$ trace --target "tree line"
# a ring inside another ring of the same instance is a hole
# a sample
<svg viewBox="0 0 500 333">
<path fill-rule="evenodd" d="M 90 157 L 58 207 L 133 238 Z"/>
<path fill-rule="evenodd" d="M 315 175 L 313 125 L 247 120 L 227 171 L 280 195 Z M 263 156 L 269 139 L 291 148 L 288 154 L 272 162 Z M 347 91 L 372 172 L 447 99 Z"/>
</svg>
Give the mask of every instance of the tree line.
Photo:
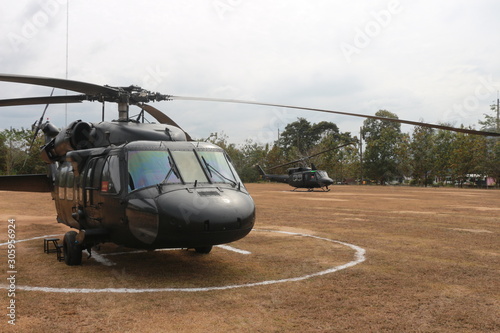
<svg viewBox="0 0 500 333">
<path fill-rule="evenodd" d="M 43 137 L 40 135 L 35 138 L 32 130 L 23 128 L 19 129 L 11 128 L 0 131 L 0 175 L 34 174 L 37 174 L 46 172 L 45 166 L 40 157 L 40 148 L 43 144 Z"/>
<path fill-rule="evenodd" d="M 262 144 L 249 139 L 239 145 L 230 142 L 229 137 L 223 133 L 212 133 L 209 137 L 198 141 L 209 141 L 221 147 L 227 152 L 240 176 L 244 182 L 257 182 L 260 176 L 255 166 L 259 165 L 266 169 L 292 161 L 300 160 L 305 165 L 315 164 L 319 169 L 327 171 L 331 178 L 338 182 L 375 182 L 379 184 L 409 182 L 416 185 L 441 184 L 464 184 L 472 175 L 480 180 L 489 177 L 499 183 L 500 177 L 500 140 L 496 138 L 460 133 L 417 126 L 409 133 L 402 132 L 400 123 L 382 120 L 368 119 L 363 122 L 359 137 L 347 132 L 341 132 L 335 123 L 323 121 L 315 124 L 304 118 L 298 118 L 295 122 L 288 123 L 276 142 Z M 6 175 L 43 173 L 45 168 L 39 157 L 39 148 L 43 143 L 43 139 L 40 135 L 33 141 L 32 130 L 23 129 L 7 129 L 0 132 L 0 174 Z M 497 117 L 485 114 L 485 119 L 479 122 L 481 129 L 491 131 L 500 131 Z M 386 110 L 379 110 L 375 115 L 390 118 L 398 118 L 397 115 Z M 268 173 L 286 173 L 287 166 L 272 170 Z M 345 145 L 350 144 L 338 149 L 334 149 L 311 158 L 307 158 L 322 151 Z"/>
<path fill-rule="evenodd" d="M 399 123 L 369 119 L 364 121 L 361 134 L 366 144 L 366 148 L 363 158 L 363 165 L 366 176 L 381 183 L 391 180 L 411 179 L 412 183 L 426 185 L 435 183 L 440 184 L 463 184 L 470 180 L 481 183 L 486 181 L 486 176 L 499 182 L 500 176 L 500 142 L 497 137 L 490 137 L 460 133 L 450 131 L 419 126 L 414 127 L 412 133 L 402 133 Z M 499 132 L 497 118 L 490 117 L 480 123 L 482 130 L 493 132 Z M 397 118 L 396 115 L 386 110 L 379 110 L 376 115 L 391 118 Z"/>
<path fill-rule="evenodd" d="M 231 157 L 243 180 L 252 182 L 258 180 L 259 176 L 254 167 L 257 163 L 265 169 L 291 161 L 301 159 L 306 166 L 313 162 L 318 168 L 326 171 L 336 182 L 392 184 L 405 182 L 416 185 L 440 184 L 462 185 L 472 178 L 476 181 L 485 182 L 487 177 L 496 181 L 497 187 L 500 179 L 500 142 L 498 138 L 467 134 L 416 126 L 411 133 L 402 133 L 400 123 L 381 120 L 368 119 L 364 121 L 360 133 L 360 137 L 354 136 L 349 132 L 340 132 L 336 124 L 329 122 L 323 122 L 312 124 L 302 117 L 287 125 L 279 138 L 272 144 L 261 145 L 249 140 L 239 148 L 229 143 L 227 137 L 216 133 L 211 135 L 208 140 L 226 149 Z M 485 120 L 479 122 L 481 129 L 493 132 L 500 132 L 498 118 L 486 115 Z M 324 153 L 309 160 L 307 157 L 322 151 L 343 145 L 350 142 L 351 145 Z M 386 110 L 379 110 L 375 115 L 390 118 L 398 118 L 397 115 Z M 272 171 L 272 173 L 286 173 L 286 166 Z"/>
</svg>

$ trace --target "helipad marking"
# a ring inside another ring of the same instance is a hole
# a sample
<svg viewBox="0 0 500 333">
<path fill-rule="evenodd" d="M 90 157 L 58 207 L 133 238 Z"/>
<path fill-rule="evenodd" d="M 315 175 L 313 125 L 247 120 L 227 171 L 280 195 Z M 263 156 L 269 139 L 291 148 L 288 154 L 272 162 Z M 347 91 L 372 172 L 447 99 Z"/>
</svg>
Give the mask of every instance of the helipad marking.
<svg viewBox="0 0 500 333">
<path fill-rule="evenodd" d="M 56 234 L 52 235 L 48 235 L 35 237 L 32 238 L 19 240 L 15 240 L 15 243 L 17 243 L 29 241 L 37 239 L 48 238 L 52 237 L 63 236 L 60 234 Z M 0 243 L 0 246 L 8 245 L 9 243 L 7 242 L 5 243 Z"/>
<path fill-rule="evenodd" d="M 100 254 L 94 251 L 93 250 L 91 259 L 92 258 L 99 263 L 105 266 L 112 266 L 116 265 L 116 263 L 106 258 Z"/>
<path fill-rule="evenodd" d="M 342 265 L 337 266 L 318 272 L 297 277 L 275 280 L 270 280 L 252 283 L 210 287 L 198 288 L 108 288 L 64 288 L 46 287 L 24 286 L 16 286 L 16 290 L 35 291 L 58 293 L 137 293 L 160 292 L 197 292 L 234 289 L 239 288 L 261 286 L 290 282 L 296 282 L 336 272 L 356 265 L 366 260 L 365 253 L 365 249 L 355 245 L 348 243 L 321 237 L 306 234 L 273 230 L 254 229 L 253 231 L 281 233 L 282 234 L 313 238 L 343 245 L 355 250 L 354 260 Z M 43 236 L 30 239 L 15 241 L 18 242 L 47 237 L 49 236 Z M 0 285 L 0 289 L 9 289 L 8 285 Z M 9 243 L 1 243 L 0 246 L 8 244 Z"/>
<path fill-rule="evenodd" d="M 232 251 L 238 253 L 248 255 L 252 253 L 249 251 L 244 250 L 240 249 L 227 245 L 217 245 L 217 247 L 230 251 Z"/>
</svg>

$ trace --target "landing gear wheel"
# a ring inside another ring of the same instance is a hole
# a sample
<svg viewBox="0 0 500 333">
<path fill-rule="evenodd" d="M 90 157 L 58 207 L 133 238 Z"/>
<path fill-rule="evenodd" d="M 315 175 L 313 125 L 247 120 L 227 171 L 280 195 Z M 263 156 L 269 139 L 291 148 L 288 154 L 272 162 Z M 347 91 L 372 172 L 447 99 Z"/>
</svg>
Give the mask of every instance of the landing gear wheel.
<svg viewBox="0 0 500 333">
<path fill-rule="evenodd" d="M 207 246 L 203 247 L 196 247 L 195 250 L 197 253 L 206 254 L 210 253 L 212 249 L 213 246 Z"/>
<path fill-rule="evenodd" d="M 77 233 L 74 231 L 69 231 L 64 235 L 63 242 L 64 260 L 66 264 L 70 266 L 77 265 L 81 265 L 82 261 L 82 245 L 76 242 L 76 237 Z"/>
</svg>

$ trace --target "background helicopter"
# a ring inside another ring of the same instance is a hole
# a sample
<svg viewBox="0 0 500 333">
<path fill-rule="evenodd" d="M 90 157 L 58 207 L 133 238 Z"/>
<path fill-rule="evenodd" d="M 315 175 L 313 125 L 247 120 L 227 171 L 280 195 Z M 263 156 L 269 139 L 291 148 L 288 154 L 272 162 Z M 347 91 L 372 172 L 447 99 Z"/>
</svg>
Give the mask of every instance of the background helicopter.
<svg viewBox="0 0 500 333">
<path fill-rule="evenodd" d="M 0 106 L 11 106 L 41 104 L 78 103 L 85 101 L 112 102 L 118 104 L 119 118 L 115 121 L 92 123 L 77 120 L 61 131 L 49 122 L 36 126 L 45 133 L 46 143 L 41 150 L 41 156 L 48 166 L 48 175 L 8 176 L 0 177 L 0 190 L 50 191 L 55 201 L 58 221 L 78 230 L 66 232 L 63 242 L 65 260 L 68 265 L 81 264 L 82 249 L 90 250 L 93 245 L 109 241 L 129 247 L 149 249 L 174 247 L 193 248 L 202 253 L 209 253 L 213 245 L 235 241 L 249 234 L 255 222 L 255 206 L 226 153 L 219 147 L 209 143 L 195 142 L 171 119 L 155 108 L 144 103 L 153 101 L 184 100 L 236 103 L 281 107 L 375 119 L 489 136 L 499 136 L 500 134 L 384 117 L 286 105 L 237 100 L 165 95 L 148 91 L 136 86 L 122 87 L 103 86 L 71 80 L 15 75 L 0 75 L 0 81 L 39 85 L 79 92 L 79 95 L 37 97 L 0 100 Z M 156 118 L 159 124 L 142 123 L 129 117 L 129 105 L 136 105 Z"/>
<path fill-rule="evenodd" d="M 327 152 L 341 148 L 355 143 L 352 142 L 322 151 L 312 155 L 296 160 L 275 166 L 268 169 L 269 170 L 277 169 L 277 168 L 293 164 L 300 163 L 304 164 L 304 166 L 289 168 L 287 171 L 288 174 L 279 175 L 269 174 L 266 173 L 261 166 L 256 165 L 263 179 L 278 182 L 286 183 L 295 188 L 292 190 L 294 191 L 299 188 L 304 188 L 309 190 L 307 191 L 312 191 L 316 188 L 320 188 L 325 192 L 330 191 L 329 186 L 333 185 L 334 181 L 329 177 L 326 171 L 317 169 L 315 165 L 312 162 L 310 167 L 305 166 L 305 161 L 311 158 Z"/>
</svg>

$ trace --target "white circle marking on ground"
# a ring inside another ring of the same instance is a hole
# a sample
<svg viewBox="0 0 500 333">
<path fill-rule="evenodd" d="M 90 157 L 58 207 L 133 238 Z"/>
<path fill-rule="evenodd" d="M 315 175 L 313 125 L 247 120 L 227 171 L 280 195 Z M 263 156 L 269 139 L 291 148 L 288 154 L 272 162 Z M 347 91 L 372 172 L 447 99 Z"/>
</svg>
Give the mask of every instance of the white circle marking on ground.
<svg viewBox="0 0 500 333">
<path fill-rule="evenodd" d="M 220 290 L 225 290 L 248 287 L 252 287 L 276 284 L 281 283 L 300 281 L 336 272 L 356 265 L 366 260 L 365 253 L 365 249 L 349 243 L 311 235 L 300 233 L 272 230 L 253 229 L 254 231 L 278 233 L 295 236 L 307 237 L 339 244 L 349 247 L 355 251 L 354 260 L 342 265 L 337 266 L 321 271 L 314 273 L 292 278 L 274 280 L 270 280 L 252 283 L 242 284 L 236 284 L 224 286 L 205 287 L 195 288 L 105 288 L 64 288 L 48 287 L 26 286 L 16 286 L 16 290 L 35 291 L 54 293 L 138 293 L 161 292 L 202 292 Z M 50 236 L 42 236 L 29 239 L 19 240 L 15 243 L 48 237 Z M 0 289 L 9 289 L 8 285 L 0 285 Z M 0 243 L 1 247 L 9 243 Z"/>
</svg>

